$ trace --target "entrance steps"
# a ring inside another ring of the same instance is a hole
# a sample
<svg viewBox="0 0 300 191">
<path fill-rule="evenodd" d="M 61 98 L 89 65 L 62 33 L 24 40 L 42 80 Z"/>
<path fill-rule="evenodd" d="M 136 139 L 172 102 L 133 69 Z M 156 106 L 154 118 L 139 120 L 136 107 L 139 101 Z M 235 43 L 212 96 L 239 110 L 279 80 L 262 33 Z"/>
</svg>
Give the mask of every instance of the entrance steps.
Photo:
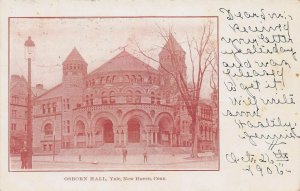
<svg viewBox="0 0 300 191">
<path fill-rule="evenodd" d="M 115 145 L 113 144 L 108 143 L 96 148 L 79 148 L 61 149 L 60 151 L 60 155 L 118 155 L 122 154 L 122 149 L 125 147 L 115 147 Z M 172 155 L 181 154 L 186 154 L 190 153 L 191 149 L 190 147 L 175 147 L 156 145 L 158 146 L 148 146 L 147 149 L 147 153 L 150 154 L 168 154 Z M 139 143 L 129 143 L 126 147 L 127 150 L 129 155 L 132 154 L 143 154 L 146 147 Z"/>
</svg>

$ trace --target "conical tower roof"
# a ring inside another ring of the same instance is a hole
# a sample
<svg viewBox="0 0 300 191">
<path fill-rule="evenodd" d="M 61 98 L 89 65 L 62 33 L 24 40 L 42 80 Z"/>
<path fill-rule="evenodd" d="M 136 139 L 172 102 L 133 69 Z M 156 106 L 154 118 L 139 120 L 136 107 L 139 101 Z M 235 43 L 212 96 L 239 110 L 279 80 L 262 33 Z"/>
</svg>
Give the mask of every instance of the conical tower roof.
<svg viewBox="0 0 300 191">
<path fill-rule="evenodd" d="M 185 53 L 185 52 L 181 46 L 177 41 L 173 35 L 174 34 L 170 33 L 169 37 L 166 43 L 162 49 L 160 53 L 161 54 L 165 52 L 165 53 L 176 52 L 181 52 Z"/>
<path fill-rule="evenodd" d="M 63 63 L 63 64 L 67 63 L 71 61 L 80 61 L 86 63 L 85 61 L 79 52 L 76 48 L 77 47 L 74 47 L 67 57 Z"/>
</svg>

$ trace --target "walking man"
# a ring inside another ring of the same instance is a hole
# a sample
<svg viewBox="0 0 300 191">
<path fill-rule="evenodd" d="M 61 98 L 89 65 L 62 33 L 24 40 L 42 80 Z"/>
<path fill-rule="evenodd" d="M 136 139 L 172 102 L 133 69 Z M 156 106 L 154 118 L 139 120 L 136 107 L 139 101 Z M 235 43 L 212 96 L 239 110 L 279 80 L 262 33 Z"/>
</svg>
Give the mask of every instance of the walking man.
<svg viewBox="0 0 300 191">
<path fill-rule="evenodd" d="M 126 161 L 127 153 L 127 149 L 125 148 L 122 149 L 123 159 L 123 163 L 127 162 Z"/>
<path fill-rule="evenodd" d="M 147 163 L 147 148 L 145 148 L 143 154 L 144 159 L 144 163 Z"/>
<path fill-rule="evenodd" d="M 20 151 L 21 161 L 21 169 L 27 169 L 27 159 L 28 151 L 26 147 L 26 144 L 24 144 Z"/>
</svg>

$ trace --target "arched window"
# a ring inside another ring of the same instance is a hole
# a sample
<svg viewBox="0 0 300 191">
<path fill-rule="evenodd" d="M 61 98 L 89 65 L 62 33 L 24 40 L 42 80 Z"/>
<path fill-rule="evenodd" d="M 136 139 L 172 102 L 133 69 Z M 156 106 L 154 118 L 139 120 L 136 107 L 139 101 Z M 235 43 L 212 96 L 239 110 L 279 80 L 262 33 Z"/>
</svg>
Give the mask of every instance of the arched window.
<svg viewBox="0 0 300 191">
<path fill-rule="evenodd" d="M 135 103 L 141 103 L 141 93 L 138 89 L 135 93 Z"/>
<path fill-rule="evenodd" d="M 133 101 L 132 93 L 134 93 L 130 90 L 129 89 L 126 93 L 126 102 L 128 103 L 132 103 Z"/>
<path fill-rule="evenodd" d="M 77 134 L 77 136 L 84 136 L 85 134 L 85 126 L 83 122 L 82 121 L 78 121 L 76 124 Z"/>
<path fill-rule="evenodd" d="M 148 83 L 152 84 L 152 78 L 153 77 L 149 76 L 148 81 Z"/>
<path fill-rule="evenodd" d="M 157 97 L 157 104 L 160 105 L 161 101 L 160 94 L 158 94 Z"/>
<path fill-rule="evenodd" d="M 112 78 L 112 83 L 115 83 L 116 82 L 116 78 L 115 74 Z"/>
<path fill-rule="evenodd" d="M 115 93 L 116 92 L 112 91 L 110 93 L 110 104 L 112 104 L 116 103 L 115 97 Z"/>
<path fill-rule="evenodd" d="M 138 83 L 142 83 L 143 81 L 143 79 L 141 75 L 138 75 L 137 81 Z"/>
<path fill-rule="evenodd" d="M 45 125 L 44 130 L 45 135 L 52 135 L 53 133 L 53 126 L 49 123 Z"/>
<path fill-rule="evenodd" d="M 107 92 L 102 92 L 102 104 L 108 104 L 108 97 Z"/>
<path fill-rule="evenodd" d="M 110 76 L 107 76 L 106 79 L 106 83 L 111 83 L 110 78 Z"/>
<path fill-rule="evenodd" d="M 205 140 L 208 140 L 208 135 L 209 131 L 208 133 L 209 130 L 206 124 L 205 127 Z"/>
<path fill-rule="evenodd" d="M 94 101 L 93 94 L 90 94 L 90 105 L 94 105 Z"/>
<path fill-rule="evenodd" d="M 86 95 L 85 99 L 86 103 L 86 106 L 89 106 L 89 95 Z"/>
<path fill-rule="evenodd" d="M 136 81 L 136 76 L 134 75 L 132 75 L 131 80 L 132 83 L 135 83 Z"/>
<path fill-rule="evenodd" d="M 204 126 L 200 125 L 200 130 L 199 130 L 201 138 L 203 137 L 203 127 Z"/>
<path fill-rule="evenodd" d="M 155 104 L 155 96 L 154 92 L 151 92 L 151 104 Z"/>
</svg>

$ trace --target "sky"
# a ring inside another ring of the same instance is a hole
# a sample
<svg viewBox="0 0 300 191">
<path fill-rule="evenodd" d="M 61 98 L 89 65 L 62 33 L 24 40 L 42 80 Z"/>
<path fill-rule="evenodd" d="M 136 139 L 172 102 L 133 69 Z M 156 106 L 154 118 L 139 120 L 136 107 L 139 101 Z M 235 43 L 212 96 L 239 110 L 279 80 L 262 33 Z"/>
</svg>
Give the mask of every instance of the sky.
<svg viewBox="0 0 300 191">
<path fill-rule="evenodd" d="M 213 37 L 217 40 L 217 27 L 216 18 L 117 18 L 20 18 L 12 18 L 10 21 L 10 74 L 15 74 L 22 75 L 27 79 L 27 62 L 24 57 L 24 43 L 30 35 L 35 44 L 35 56 L 32 65 L 32 85 L 42 83 L 47 90 L 63 81 L 62 80 L 62 63 L 75 46 L 88 64 L 88 73 L 99 67 L 107 61 L 122 51 L 125 46 L 127 51 L 153 67 L 158 69 L 158 64 L 146 58 L 138 52 L 137 43 L 143 51 L 155 59 L 158 59 L 158 55 L 165 42 L 158 30 L 168 31 L 170 28 L 176 39 L 186 52 L 186 60 L 188 80 L 191 80 L 191 65 L 188 52 L 187 36 L 190 40 L 191 38 L 200 39 L 203 29 L 203 25 L 209 21 L 213 22 L 214 32 Z M 202 96 L 204 98 L 208 98 L 211 91 L 209 84 L 209 76 L 211 73 L 210 70 L 205 78 Z"/>
</svg>

